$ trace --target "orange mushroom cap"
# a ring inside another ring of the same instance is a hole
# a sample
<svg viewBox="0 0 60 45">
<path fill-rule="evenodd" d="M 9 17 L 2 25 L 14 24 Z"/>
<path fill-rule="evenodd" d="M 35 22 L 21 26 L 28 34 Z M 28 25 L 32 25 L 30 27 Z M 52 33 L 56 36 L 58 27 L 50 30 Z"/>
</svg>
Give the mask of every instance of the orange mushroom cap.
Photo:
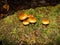
<svg viewBox="0 0 60 45">
<path fill-rule="evenodd" d="M 42 24 L 49 24 L 50 21 L 47 19 L 43 19 L 42 22 Z"/>
<path fill-rule="evenodd" d="M 23 25 L 28 25 L 29 23 L 28 19 L 23 21 Z"/>
<path fill-rule="evenodd" d="M 28 19 L 30 23 L 36 23 L 36 18 L 32 15 L 30 15 Z"/>
<path fill-rule="evenodd" d="M 21 20 L 24 20 L 28 17 L 26 13 L 21 13 L 19 16 L 20 21 Z"/>
</svg>

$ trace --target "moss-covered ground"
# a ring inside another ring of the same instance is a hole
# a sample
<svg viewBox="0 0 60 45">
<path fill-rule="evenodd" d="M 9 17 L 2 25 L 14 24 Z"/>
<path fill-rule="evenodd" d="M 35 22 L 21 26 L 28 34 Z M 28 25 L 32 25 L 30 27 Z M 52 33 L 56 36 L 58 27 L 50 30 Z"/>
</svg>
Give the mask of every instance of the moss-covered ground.
<svg viewBox="0 0 60 45">
<path fill-rule="evenodd" d="M 5 45 L 60 45 L 60 3 L 59 5 L 53 6 L 42 7 L 38 7 L 34 9 L 30 8 L 30 9 L 23 10 L 19 10 L 13 14 L 8 16 L 5 18 L 0 20 L 0 41 L 2 41 L 2 44 Z M 29 15 L 30 14 L 32 14 L 36 17 L 37 21 L 35 24 L 30 24 L 26 26 L 23 25 L 21 21 L 20 21 L 18 17 L 18 13 L 21 13 L 23 11 Z M 49 25 L 46 27 L 41 23 L 43 22 L 41 22 L 43 18 L 48 18 L 50 21 Z"/>
</svg>

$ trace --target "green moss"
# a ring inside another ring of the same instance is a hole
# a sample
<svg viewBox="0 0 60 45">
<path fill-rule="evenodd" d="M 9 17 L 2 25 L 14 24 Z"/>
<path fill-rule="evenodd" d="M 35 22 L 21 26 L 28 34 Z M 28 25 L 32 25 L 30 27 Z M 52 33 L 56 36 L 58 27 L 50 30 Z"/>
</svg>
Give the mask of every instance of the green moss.
<svg viewBox="0 0 60 45">
<path fill-rule="evenodd" d="M 55 45 L 51 42 L 50 42 L 45 45 Z"/>
<path fill-rule="evenodd" d="M 50 42 L 52 40 L 54 41 L 53 39 L 56 39 L 57 36 L 59 34 L 60 35 L 60 33 L 58 28 L 57 25 L 58 26 L 59 21 L 58 21 L 58 23 L 57 23 L 57 20 L 60 20 L 57 17 L 59 17 L 60 15 L 59 13 L 60 11 L 59 10 L 60 10 L 59 6 L 60 7 L 60 5 L 57 5 L 53 7 L 53 6 L 47 6 L 47 7 L 38 7 L 34 9 L 31 8 L 31 9 L 26 9 L 26 10 L 19 10 L 10 16 L 8 16 L 0 21 L 0 39 L 2 39 L 2 37 L 6 36 L 6 37 L 8 41 L 12 41 L 16 43 L 18 42 L 21 42 L 22 39 L 22 43 L 24 40 L 30 44 L 31 43 L 32 44 L 33 42 L 30 42 L 31 40 L 34 40 L 34 36 L 36 38 L 37 42 L 39 42 L 39 43 L 43 43 L 43 45 L 45 44 L 48 44 L 48 42 Z M 23 11 L 29 15 L 30 14 L 34 15 L 36 18 L 37 19 L 37 22 L 35 24 L 29 24 L 29 25 L 25 26 L 22 24 L 22 21 L 19 20 L 19 18 L 18 18 L 18 12 L 20 12 L 20 13 Z M 43 18 L 48 18 L 50 20 L 50 24 L 46 27 L 42 23 L 42 20 Z M 25 37 L 25 34 L 29 36 Z M 39 36 L 36 36 L 36 34 L 35 33 L 37 33 L 37 35 L 39 35 Z M 59 43 L 59 41 L 56 42 Z M 50 45 L 53 45 L 49 43 Z M 58 38 L 57 40 L 59 40 Z M 46 41 L 46 40 L 48 40 Z M 37 30 L 37 31 L 36 30 Z M 36 31 L 36 32 L 35 32 Z M 38 32 L 39 32 L 39 33 Z M 33 36 L 32 35 L 33 35 Z M 33 38 L 33 39 L 32 38 Z M 28 39 L 29 39 L 29 40 Z M 28 41 L 27 40 L 28 40 Z"/>
<path fill-rule="evenodd" d="M 14 28 L 11 33 L 12 34 L 16 34 L 17 32 L 16 28 Z"/>
<path fill-rule="evenodd" d="M 57 37 L 56 41 L 56 45 L 60 45 L 60 37 Z"/>
</svg>

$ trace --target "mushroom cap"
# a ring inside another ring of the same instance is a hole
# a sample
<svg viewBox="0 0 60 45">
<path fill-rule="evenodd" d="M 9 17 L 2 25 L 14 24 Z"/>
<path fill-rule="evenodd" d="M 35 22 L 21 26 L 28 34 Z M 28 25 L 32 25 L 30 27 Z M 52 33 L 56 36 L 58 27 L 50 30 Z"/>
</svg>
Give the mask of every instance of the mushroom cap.
<svg viewBox="0 0 60 45">
<path fill-rule="evenodd" d="M 23 25 L 28 25 L 29 23 L 28 19 L 23 21 Z"/>
<path fill-rule="evenodd" d="M 49 20 L 47 19 L 43 19 L 42 22 L 42 24 L 46 24 L 44 25 L 49 24 Z"/>
<path fill-rule="evenodd" d="M 32 15 L 30 15 L 28 19 L 30 23 L 36 23 L 36 18 Z"/>
<path fill-rule="evenodd" d="M 19 16 L 20 21 L 21 20 L 24 20 L 28 17 L 26 13 L 21 13 Z"/>
</svg>

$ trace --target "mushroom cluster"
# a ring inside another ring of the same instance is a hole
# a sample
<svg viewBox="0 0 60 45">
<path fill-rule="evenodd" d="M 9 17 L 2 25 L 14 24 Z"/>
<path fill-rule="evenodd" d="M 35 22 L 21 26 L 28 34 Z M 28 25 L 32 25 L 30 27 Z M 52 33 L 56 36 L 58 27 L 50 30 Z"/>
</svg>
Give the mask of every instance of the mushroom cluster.
<svg viewBox="0 0 60 45">
<path fill-rule="evenodd" d="M 33 14 L 27 15 L 26 13 L 23 13 L 19 14 L 19 19 L 22 21 L 23 25 L 33 24 L 37 22 L 36 18 L 32 15 Z M 50 21 L 46 18 L 43 18 L 42 20 L 42 24 L 45 25 L 49 25 Z"/>
<path fill-rule="evenodd" d="M 22 21 L 23 25 L 27 25 L 31 23 L 33 23 L 33 24 L 37 22 L 36 18 L 32 15 L 27 15 L 26 13 L 22 13 L 19 15 L 19 19 L 23 21 L 23 23 Z"/>
</svg>

